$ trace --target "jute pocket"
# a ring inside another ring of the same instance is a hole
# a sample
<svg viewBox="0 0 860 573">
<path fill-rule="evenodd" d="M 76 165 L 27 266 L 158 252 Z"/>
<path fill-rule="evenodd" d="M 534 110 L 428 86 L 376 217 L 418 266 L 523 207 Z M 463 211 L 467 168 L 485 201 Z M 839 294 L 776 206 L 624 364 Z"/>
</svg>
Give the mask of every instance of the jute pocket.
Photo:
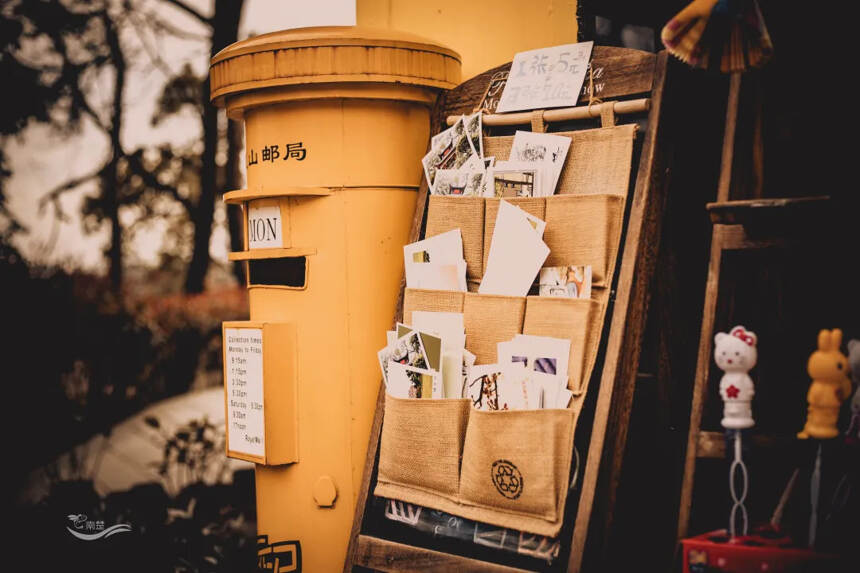
<svg viewBox="0 0 860 573">
<path fill-rule="evenodd" d="M 434 312 L 449 312 L 462 313 L 464 305 L 464 293 L 456 291 L 444 291 L 424 289 L 407 288 L 404 290 L 403 309 L 403 322 L 406 324 L 412 324 L 412 312 L 416 310 Z"/>
<path fill-rule="evenodd" d="M 567 339 L 571 340 L 568 375 L 568 387 L 576 396 L 583 391 L 595 362 L 601 331 L 599 303 L 591 299 L 574 299 L 528 296 L 523 327 L 523 334 Z"/>
<path fill-rule="evenodd" d="M 633 146 L 638 126 L 633 124 L 585 130 L 552 133 L 552 135 L 571 137 L 571 144 L 559 178 L 556 193 L 560 195 L 573 194 L 609 194 L 626 196 L 629 188 L 633 154 Z M 497 161 L 509 160 L 514 136 L 484 137 L 484 156 L 494 156 Z"/>
<path fill-rule="evenodd" d="M 381 435 L 378 483 L 405 486 L 427 492 L 435 492 L 450 498 L 455 498 L 458 491 L 460 461 L 467 422 L 471 405 L 469 399 L 400 399 L 386 394 L 384 418 Z"/>
<path fill-rule="evenodd" d="M 476 364 L 488 364 L 495 363 L 497 358 L 497 343 L 511 339 L 517 334 L 521 333 L 525 311 L 525 298 L 499 295 L 488 295 L 472 293 L 466 293 L 463 307 L 466 336 L 466 346 L 476 357 Z"/>
<path fill-rule="evenodd" d="M 544 235 L 544 240 L 551 250 L 544 266 L 592 265 L 593 285 L 606 285 L 610 283 L 620 243 L 624 206 L 624 198 L 618 195 L 571 195 L 547 197 L 546 202 L 546 229 Z"/>
<path fill-rule="evenodd" d="M 483 249 L 483 271 L 485 272 L 491 244 L 493 233 L 501 199 L 493 198 L 486 199 L 485 213 Z M 543 220 L 545 219 L 545 199 L 541 197 L 517 197 L 515 198 L 506 198 L 504 200 Z"/>
<path fill-rule="evenodd" d="M 477 520 L 506 526 L 504 514 L 530 516 L 552 523 L 561 521 L 572 452 L 572 441 L 575 415 L 572 410 L 551 410 L 511 411 L 492 412 L 473 410 L 470 414 L 466 432 L 460 480 L 460 503 L 476 506 L 470 517 Z M 516 520 L 511 519 L 511 526 L 515 528 Z"/>
<path fill-rule="evenodd" d="M 637 128 L 637 124 L 627 124 L 618 126 L 560 133 L 554 135 L 568 135 L 572 139 L 566 160 L 560 175 L 557 191 L 558 195 L 577 194 L 610 194 L 626 197 L 630 184 L 633 149 Z"/>
<path fill-rule="evenodd" d="M 480 197 L 458 197 L 430 195 L 426 225 L 425 238 L 427 238 L 459 228 L 461 232 L 464 252 L 464 258 L 467 264 L 467 277 L 474 279 L 482 278 L 483 268 L 484 199 Z"/>
</svg>

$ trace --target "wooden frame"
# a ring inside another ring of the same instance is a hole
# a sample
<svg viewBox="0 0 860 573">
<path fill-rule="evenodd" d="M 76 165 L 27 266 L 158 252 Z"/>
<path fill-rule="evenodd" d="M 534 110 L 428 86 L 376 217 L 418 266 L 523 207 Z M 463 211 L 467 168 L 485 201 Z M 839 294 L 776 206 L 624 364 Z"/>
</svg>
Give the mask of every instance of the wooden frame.
<svg viewBox="0 0 860 573">
<path fill-rule="evenodd" d="M 569 549 L 567 563 L 557 563 L 558 567 L 571 571 L 581 571 L 587 542 L 589 553 L 600 561 L 612 522 L 612 511 L 622 463 L 652 279 L 655 270 L 668 184 L 667 176 L 671 154 L 668 150 L 663 104 L 669 69 L 675 69 L 664 51 L 657 55 L 630 49 L 595 46 L 592 57 L 592 67 L 604 80 L 598 97 L 632 100 L 645 94 L 649 95 L 647 122 L 630 199 L 622 252 L 613 287 L 615 295 L 610 304 L 611 320 L 607 320 L 601 347 L 604 359 L 593 375 L 599 381 L 586 405 L 593 417 L 578 498 L 568 503 L 565 522 L 575 524 L 562 529 L 563 545 Z M 374 485 L 384 405 L 384 390 L 380 389 L 368 450 L 362 485 L 358 493 L 356 510 L 344 572 L 359 566 L 384 571 L 410 570 L 417 571 L 466 570 L 470 571 L 509 572 L 522 570 L 497 563 L 391 541 L 363 533 L 369 499 Z M 510 68 L 508 64 L 484 73 L 440 96 L 431 116 L 431 133 L 437 133 L 444 125 L 448 116 L 468 113 L 477 108 L 493 73 Z M 420 237 L 428 196 L 427 184 L 422 181 L 409 239 L 414 242 Z M 401 318 L 404 282 L 402 281 L 396 316 Z M 587 108 L 590 96 L 586 93 L 580 97 L 580 106 Z M 573 117 L 594 117 L 587 112 L 574 112 Z M 601 519 L 591 520 L 596 513 Z"/>
</svg>

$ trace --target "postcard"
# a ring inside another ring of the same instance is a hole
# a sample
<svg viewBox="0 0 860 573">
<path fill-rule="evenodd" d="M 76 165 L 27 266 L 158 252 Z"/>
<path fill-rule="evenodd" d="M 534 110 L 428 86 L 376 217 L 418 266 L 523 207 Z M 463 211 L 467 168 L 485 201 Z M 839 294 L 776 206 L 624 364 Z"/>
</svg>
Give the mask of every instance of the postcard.
<svg viewBox="0 0 860 573">
<path fill-rule="evenodd" d="M 467 286 L 466 271 L 467 263 L 463 260 L 453 264 L 417 263 L 406 263 L 407 287 L 414 288 L 467 292 Z"/>
<path fill-rule="evenodd" d="M 556 402 L 556 408 L 564 409 L 568 407 L 573 396 L 573 392 L 566 388 L 560 390 Z"/>
<path fill-rule="evenodd" d="M 475 408 L 481 410 L 512 410 L 537 409 L 541 407 L 543 394 L 542 388 L 531 379 L 527 370 L 520 365 L 512 364 L 491 364 L 471 367 L 467 384 L 467 393 Z"/>
<path fill-rule="evenodd" d="M 466 169 L 466 167 L 458 169 L 440 169 L 436 171 L 436 176 L 434 186 L 430 194 L 441 195 L 464 196 L 482 196 L 484 187 L 484 182 L 485 172 L 483 168 L 473 169 Z"/>
<path fill-rule="evenodd" d="M 482 113 L 479 111 L 471 115 L 464 117 L 465 128 L 471 143 L 473 152 L 479 157 L 483 157 L 482 119 Z"/>
<path fill-rule="evenodd" d="M 498 410 L 530 410 L 542 408 L 543 391 L 539 384 L 535 383 L 530 373 L 520 365 L 508 364 L 503 367 L 502 378 L 497 382 Z"/>
<path fill-rule="evenodd" d="M 417 310 L 412 312 L 412 325 L 415 329 L 431 333 L 442 337 L 447 345 L 449 340 L 459 335 L 465 340 L 465 334 L 464 317 L 463 313 L 449 312 L 419 311 Z"/>
<path fill-rule="evenodd" d="M 539 164 L 520 162 L 507 162 L 497 161 L 493 167 L 487 169 L 486 176 L 486 196 L 499 198 L 512 197 L 538 197 L 542 195 L 542 175 L 544 171 L 543 166 Z"/>
<path fill-rule="evenodd" d="M 592 282 L 592 269 L 591 265 L 579 266 L 545 267 L 540 270 L 539 277 L 539 296 L 574 298 L 590 298 Z"/>
<path fill-rule="evenodd" d="M 411 366 L 406 364 L 390 361 L 388 365 L 389 378 L 385 388 L 390 395 L 400 398 L 441 398 L 443 393 L 439 373 L 431 370 Z"/>
<path fill-rule="evenodd" d="M 469 158 L 464 164 L 458 168 L 462 171 L 474 170 L 477 171 L 484 171 L 486 168 L 484 160 L 479 156 L 473 153 Z"/>
<path fill-rule="evenodd" d="M 523 210 L 523 212 L 529 223 L 532 227 L 537 233 L 538 237 L 542 238 L 546 227 L 546 222 L 531 214 Z"/>
<path fill-rule="evenodd" d="M 412 311 L 412 326 L 417 330 L 440 337 L 442 346 L 442 380 L 445 398 L 462 398 L 464 384 L 463 369 L 465 346 L 464 318 L 462 313 L 421 311 Z"/>
<path fill-rule="evenodd" d="M 439 152 L 436 148 L 432 148 L 425 156 L 423 156 L 421 160 L 429 190 L 432 192 L 434 188 L 434 182 L 437 169 L 437 163 Z"/>
<path fill-rule="evenodd" d="M 427 355 L 421 339 L 416 331 L 415 333 L 408 333 L 404 336 L 398 337 L 394 344 L 381 349 L 378 353 L 378 357 L 384 380 L 388 381 L 389 377 L 388 365 L 392 362 L 409 365 L 420 368 L 427 368 L 429 363 Z"/>
<path fill-rule="evenodd" d="M 402 323 L 397 323 L 396 327 L 396 331 L 399 337 L 397 341 L 405 339 L 408 340 L 410 344 L 414 344 L 413 337 L 419 338 L 420 346 L 426 358 L 425 366 L 413 365 L 432 370 L 439 371 L 441 366 L 441 362 L 442 342 L 440 337 L 424 332 Z"/>
<path fill-rule="evenodd" d="M 453 134 L 451 144 L 453 156 L 447 156 L 440 161 L 438 168 L 459 168 L 467 162 L 474 153 L 472 149 L 472 145 L 468 135 L 463 116 L 453 126 Z"/>
<path fill-rule="evenodd" d="M 515 161 L 540 164 L 547 168 L 546 175 L 544 179 L 541 196 L 549 196 L 553 195 L 571 143 L 571 137 L 525 131 L 516 131 L 510 155 L 510 161 Z"/>
<path fill-rule="evenodd" d="M 515 296 L 526 296 L 549 253 L 549 248 L 538 235 L 526 212 L 506 201 L 501 201 L 491 241 L 486 270 L 478 290 L 481 294 L 495 294 Z"/>
<path fill-rule="evenodd" d="M 406 263 L 436 263 L 453 264 L 463 259 L 463 244 L 459 228 L 453 230 L 418 241 L 404 246 L 404 255 Z"/>
<path fill-rule="evenodd" d="M 467 162 L 474 153 L 464 125 L 462 116 L 451 128 L 440 133 L 431 140 L 431 149 L 422 159 L 422 164 L 431 192 L 434 188 L 437 171 L 441 169 L 457 169 Z"/>
<path fill-rule="evenodd" d="M 467 386 L 469 379 L 470 370 L 474 365 L 476 360 L 476 356 L 466 349 L 463 350 L 462 373 L 462 392 L 459 397 L 465 398 L 469 397 Z"/>
<path fill-rule="evenodd" d="M 505 343 L 500 343 L 497 347 L 500 362 L 512 360 L 514 356 L 525 357 L 527 367 L 538 372 L 551 373 L 561 376 L 566 376 L 568 372 L 571 343 L 568 339 L 518 334 L 512 340 Z"/>
<path fill-rule="evenodd" d="M 451 290 L 466 291 L 466 264 L 463 258 L 462 240 L 459 228 L 404 246 L 404 263 L 407 285 L 411 288 L 430 288 L 438 290 Z"/>
<path fill-rule="evenodd" d="M 542 397 L 541 408 L 564 408 L 568 404 L 561 406 L 557 405 L 566 399 L 562 392 L 566 390 L 568 377 L 566 375 L 562 376 L 551 375 L 533 370 L 528 371 L 528 376 L 532 383 L 540 389 L 542 393 Z M 569 396 L 566 401 L 569 402 Z"/>
<path fill-rule="evenodd" d="M 434 149 L 446 146 L 453 136 L 454 131 L 453 125 L 435 135 L 431 137 L 431 149 Z"/>
<path fill-rule="evenodd" d="M 498 383 L 502 376 L 502 367 L 498 364 L 490 364 L 472 366 L 469 370 L 469 375 L 466 385 L 466 391 L 472 402 L 473 407 L 480 410 L 499 410 L 498 393 Z"/>
</svg>

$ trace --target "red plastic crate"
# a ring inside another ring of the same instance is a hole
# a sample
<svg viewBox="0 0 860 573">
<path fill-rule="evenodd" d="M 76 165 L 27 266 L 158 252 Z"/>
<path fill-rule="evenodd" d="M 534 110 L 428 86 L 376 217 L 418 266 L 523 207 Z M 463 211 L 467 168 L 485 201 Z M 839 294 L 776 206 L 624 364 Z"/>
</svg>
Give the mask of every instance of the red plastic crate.
<svg viewBox="0 0 860 573">
<path fill-rule="evenodd" d="M 771 531 L 730 539 L 726 530 L 718 530 L 682 540 L 684 573 L 777 573 L 825 573 L 843 571 L 836 555 L 819 553 L 811 549 L 793 545 L 789 538 L 777 535 Z"/>
</svg>

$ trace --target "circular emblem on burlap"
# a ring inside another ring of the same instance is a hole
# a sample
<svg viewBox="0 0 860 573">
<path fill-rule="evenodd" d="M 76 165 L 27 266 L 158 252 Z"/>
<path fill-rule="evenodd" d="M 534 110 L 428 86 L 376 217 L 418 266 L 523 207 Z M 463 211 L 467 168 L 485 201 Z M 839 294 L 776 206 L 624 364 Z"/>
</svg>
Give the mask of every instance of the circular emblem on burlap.
<svg viewBox="0 0 860 573">
<path fill-rule="evenodd" d="M 503 459 L 498 459 L 492 464 L 491 473 L 493 483 L 500 494 L 509 499 L 517 499 L 521 494 L 523 490 L 523 478 L 521 473 L 517 467 L 511 462 Z"/>
</svg>

